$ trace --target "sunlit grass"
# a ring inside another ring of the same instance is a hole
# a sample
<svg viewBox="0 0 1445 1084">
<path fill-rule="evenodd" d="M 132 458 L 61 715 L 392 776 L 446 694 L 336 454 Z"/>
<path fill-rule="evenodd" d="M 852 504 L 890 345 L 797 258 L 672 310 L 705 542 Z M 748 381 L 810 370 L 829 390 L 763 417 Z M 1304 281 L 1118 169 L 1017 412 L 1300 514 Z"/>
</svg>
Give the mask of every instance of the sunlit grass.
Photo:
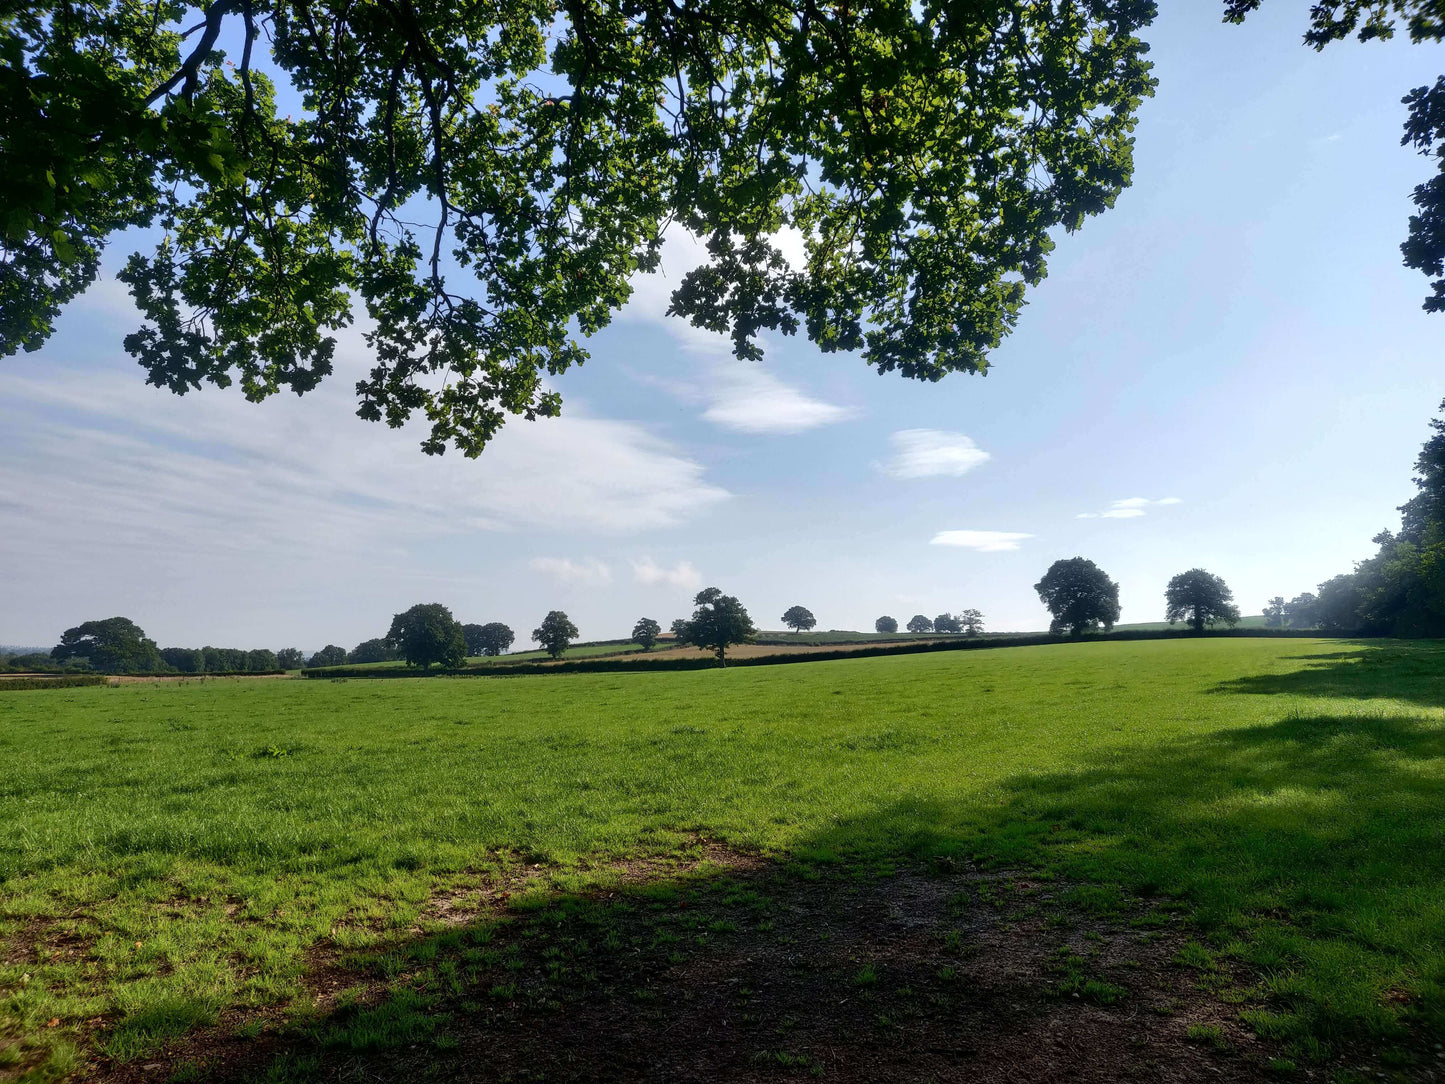
<svg viewBox="0 0 1445 1084">
<path fill-rule="evenodd" d="M 325 938 L 352 948 L 412 923 L 430 894 L 466 870 L 667 852 L 696 833 L 772 854 L 814 862 L 966 854 L 997 863 L 1040 865 L 1079 879 L 1182 897 L 1205 944 L 1256 969 L 1275 1002 L 1256 1026 L 1298 1041 L 1390 1032 L 1410 1017 L 1438 1028 L 1445 997 L 1445 653 L 1433 645 L 1357 645 L 1301 640 L 1204 640 L 1064 645 L 716 671 L 383 681 L 216 681 L 5 693 L 0 707 L 0 1080 L 52 1055 L 65 1060 L 87 1020 L 114 1018 L 101 1040 L 113 1056 L 139 1056 L 164 1037 L 213 1021 L 224 1007 L 282 1003 L 297 991 L 307 948 Z"/>
</svg>

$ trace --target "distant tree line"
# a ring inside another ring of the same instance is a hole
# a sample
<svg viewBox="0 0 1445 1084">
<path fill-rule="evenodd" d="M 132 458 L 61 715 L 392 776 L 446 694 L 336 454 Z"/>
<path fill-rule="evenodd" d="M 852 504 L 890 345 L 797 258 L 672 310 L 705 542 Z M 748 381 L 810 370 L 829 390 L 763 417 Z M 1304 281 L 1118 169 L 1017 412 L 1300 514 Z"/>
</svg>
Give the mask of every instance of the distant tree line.
<svg viewBox="0 0 1445 1084">
<path fill-rule="evenodd" d="M 1375 636 L 1434 637 L 1445 635 L 1445 421 L 1437 417 L 1429 423 L 1433 433 L 1425 442 L 1414 464 L 1417 493 L 1398 509 L 1403 516 L 1398 531 L 1383 530 L 1372 539 L 1377 548 L 1376 554 L 1356 564 L 1352 572 L 1339 574 L 1286 602 L 1283 596 L 1275 596 L 1264 609 L 1266 624 L 1275 627 L 1308 628 Z"/>
</svg>

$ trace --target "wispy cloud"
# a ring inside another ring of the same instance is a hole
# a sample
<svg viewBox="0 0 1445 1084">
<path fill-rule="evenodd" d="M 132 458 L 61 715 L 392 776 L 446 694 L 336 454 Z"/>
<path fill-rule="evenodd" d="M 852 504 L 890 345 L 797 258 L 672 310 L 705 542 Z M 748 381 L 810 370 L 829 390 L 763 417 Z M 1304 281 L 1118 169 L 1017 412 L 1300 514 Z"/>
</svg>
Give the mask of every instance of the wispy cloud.
<svg viewBox="0 0 1445 1084">
<path fill-rule="evenodd" d="M 763 369 L 739 362 L 718 373 L 709 392 L 711 404 L 703 415 L 705 419 L 726 428 L 748 433 L 797 433 L 855 417 L 855 411 L 813 398 L 779 380 Z"/>
<path fill-rule="evenodd" d="M 528 561 L 528 568 L 548 576 L 561 583 L 589 586 L 600 586 L 610 582 L 612 578 L 611 570 L 606 564 L 596 558 L 585 558 L 576 562 L 569 558 L 537 557 Z"/>
<path fill-rule="evenodd" d="M 650 556 L 633 562 L 634 580 L 645 587 L 663 585 L 679 588 L 689 588 L 701 586 L 701 574 L 690 562 L 681 561 L 671 568 L 658 565 Z"/>
<path fill-rule="evenodd" d="M 980 552 L 1000 552 L 1018 550 L 1022 541 L 1035 537 L 1029 533 L 976 530 L 950 530 L 938 532 L 931 540 L 930 544 L 971 549 Z"/>
<path fill-rule="evenodd" d="M 973 440 L 964 434 L 936 429 L 907 429 L 893 433 L 890 440 L 895 450 L 894 456 L 880 468 L 895 478 L 908 479 L 944 476 L 959 476 L 988 461 L 992 456 L 977 446 Z"/>
<path fill-rule="evenodd" d="M 1099 518 L 1122 519 L 1138 518 L 1146 515 L 1149 508 L 1171 505 L 1182 503 L 1181 498 L 1171 497 L 1155 500 L 1139 497 L 1135 497 L 1113 501 L 1108 509 L 1098 512 L 1079 513 L 1076 518 L 1086 519 Z"/>
<path fill-rule="evenodd" d="M 728 492 L 707 480 L 704 466 L 634 423 L 574 416 L 508 424 L 480 461 L 452 454 L 435 459 L 417 451 L 418 433 L 358 421 L 346 369 L 304 399 L 281 396 L 259 407 L 229 393 L 206 391 L 179 398 L 147 386 L 129 371 L 70 370 L 51 364 L 43 377 L 9 373 L 0 407 L 0 450 L 8 466 L 0 557 L 13 567 L 91 562 L 99 552 L 108 563 L 128 549 L 148 561 L 154 553 L 246 553 L 248 562 L 295 561 L 300 554 L 367 553 L 385 561 L 422 540 L 482 531 L 571 530 L 629 535 L 684 524 L 729 499 Z"/>
</svg>

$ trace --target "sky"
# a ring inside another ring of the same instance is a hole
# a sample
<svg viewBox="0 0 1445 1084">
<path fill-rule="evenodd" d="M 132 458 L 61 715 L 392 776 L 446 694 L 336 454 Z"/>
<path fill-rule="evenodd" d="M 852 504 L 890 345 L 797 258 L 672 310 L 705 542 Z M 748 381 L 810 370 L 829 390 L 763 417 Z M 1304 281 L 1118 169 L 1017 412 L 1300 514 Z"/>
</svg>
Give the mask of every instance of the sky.
<svg viewBox="0 0 1445 1084">
<path fill-rule="evenodd" d="M 1199 566 L 1225 578 L 1246 614 L 1351 568 L 1412 493 L 1411 466 L 1445 392 L 1439 346 L 1445 319 L 1420 310 L 1428 281 L 1399 263 L 1413 189 L 1431 166 L 1399 143 L 1405 92 L 1445 71 L 1440 47 L 1345 42 L 1318 54 L 1300 44 L 1307 4 L 1272 3 L 1240 28 L 1218 22 L 1219 3 L 1169 3 L 1148 34 L 1159 88 L 1141 109 L 1133 184 L 1110 211 L 1060 239 L 1048 271 L 986 377 L 957 374 L 933 385 L 875 373 L 855 355 L 823 355 L 802 339 L 769 338 L 763 363 L 737 361 L 717 338 L 664 315 L 667 295 L 696 252 L 686 236 L 670 238 L 662 273 L 640 280 L 629 308 L 588 343 L 590 362 L 555 379 L 565 416 L 531 423 L 516 419 L 478 460 L 420 453 L 421 429 L 392 430 L 356 419 L 352 383 L 369 366 L 358 334 L 342 335 L 336 374 L 313 393 L 248 404 L 234 388 L 176 395 L 149 387 L 120 340 L 139 323 L 123 287 L 107 278 L 71 305 L 43 350 L 0 360 L 0 644 L 49 645 L 82 620 L 126 615 L 163 646 L 346 647 L 385 633 L 392 615 L 417 602 L 442 601 L 464 622 L 505 621 L 522 647 L 549 609 L 566 610 L 585 639 L 626 636 L 640 616 L 669 624 L 705 585 L 739 596 L 760 628 L 777 628 L 787 606 L 808 606 L 822 629 L 871 629 L 876 618 L 980 609 L 990 630 L 1040 630 L 1049 620 L 1032 586 L 1056 558 L 1088 556 L 1119 582 L 1123 622 L 1161 620 L 1169 576 Z M 112 268 L 128 253 L 122 238 L 107 255 Z"/>
</svg>

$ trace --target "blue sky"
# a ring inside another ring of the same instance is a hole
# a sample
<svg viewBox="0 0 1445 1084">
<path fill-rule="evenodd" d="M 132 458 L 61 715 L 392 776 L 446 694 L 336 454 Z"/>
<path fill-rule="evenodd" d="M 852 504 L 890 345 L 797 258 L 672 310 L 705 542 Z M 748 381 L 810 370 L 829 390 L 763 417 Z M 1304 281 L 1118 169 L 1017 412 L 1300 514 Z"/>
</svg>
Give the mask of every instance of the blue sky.
<svg viewBox="0 0 1445 1084">
<path fill-rule="evenodd" d="M 795 602 L 811 608 L 823 628 L 870 628 L 876 616 L 982 609 L 990 629 L 1039 629 L 1048 621 L 1031 586 L 1057 557 L 1089 556 L 1121 583 L 1122 621 L 1159 620 L 1168 577 L 1198 565 L 1224 576 L 1246 613 L 1348 569 L 1411 493 L 1410 468 L 1445 389 L 1438 353 L 1445 320 L 1420 311 L 1427 281 L 1399 265 L 1411 190 L 1430 166 L 1399 144 L 1403 93 L 1438 76 L 1445 53 L 1431 46 L 1343 43 L 1318 55 L 1299 44 L 1307 6 L 1274 3 L 1241 28 L 1219 24 L 1217 3 L 1169 4 L 1150 34 L 1159 89 L 1141 111 L 1134 184 L 1110 211 L 1059 242 L 1049 272 L 988 374 L 925 385 L 875 373 L 854 356 L 822 356 L 802 340 L 770 339 L 763 364 L 736 362 L 716 339 L 662 316 L 669 285 L 689 263 L 687 238 L 670 243 L 665 277 L 640 282 L 633 305 L 590 343 L 592 361 L 559 379 L 564 418 L 511 425 L 479 460 L 421 455 L 418 432 L 393 432 L 354 418 L 350 375 L 367 364 L 358 337 L 343 338 L 337 376 L 315 393 L 248 404 L 232 389 L 177 397 L 149 387 L 119 342 L 137 321 L 121 286 L 104 281 L 72 307 L 43 351 L 0 361 L 0 644 L 52 644 L 64 628 L 91 618 L 128 615 L 164 645 L 345 647 L 385 632 L 392 614 L 417 601 L 444 601 L 463 621 L 506 621 L 524 641 L 549 608 L 566 609 L 586 638 L 625 635 L 640 615 L 669 623 L 702 585 L 737 594 L 764 628 Z"/>
</svg>

